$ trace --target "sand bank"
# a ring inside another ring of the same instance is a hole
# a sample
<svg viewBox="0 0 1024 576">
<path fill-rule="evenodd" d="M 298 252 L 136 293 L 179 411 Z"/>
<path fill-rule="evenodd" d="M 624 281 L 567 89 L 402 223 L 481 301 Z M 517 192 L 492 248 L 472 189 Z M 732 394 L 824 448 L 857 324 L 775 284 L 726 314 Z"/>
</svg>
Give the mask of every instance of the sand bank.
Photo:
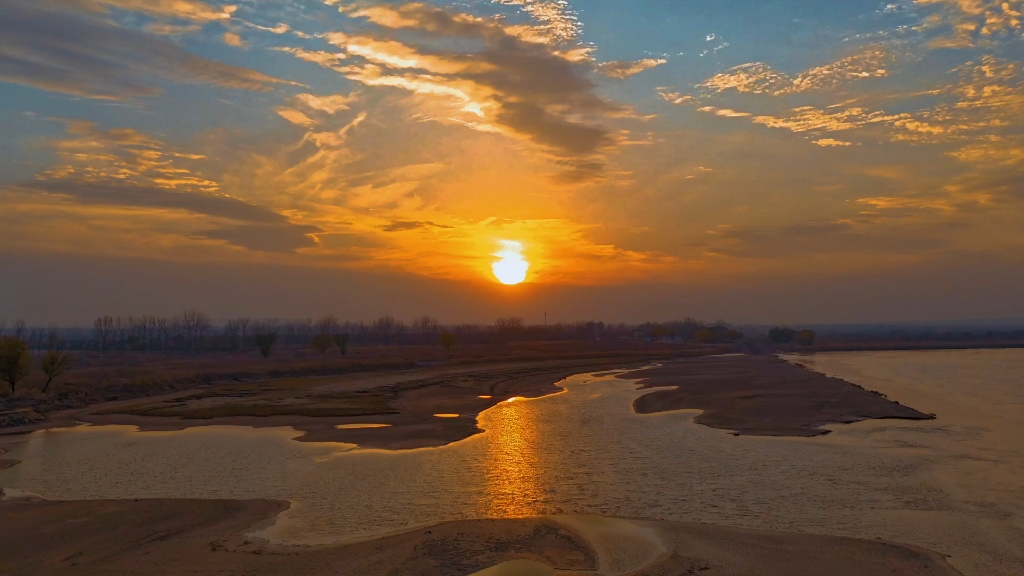
<svg viewBox="0 0 1024 576">
<path fill-rule="evenodd" d="M 356 444 L 362 447 L 396 450 L 440 446 L 483 432 L 476 424 L 479 413 L 513 397 L 534 398 L 560 392 L 559 381 L 578 373 L 621 366 L 624 361 L 621 357 L 459 367 L 435 367 L 398 373 L 296 379 L 216 386 L 182 395 L 96 407 L 75 413 L 75 419 L 92 424 L 124 424 L 138 426 L 142 431 L 178 430 L 196 426 L 229 425 L 260 427 L 292 427 L 303 433 L 297 440 L 308 442 L 340 442 Z M 377 426 L 358 428 L 363 423 Z"/>
<path fill-rule="evenodd" d="M 288 507 L 286 502 L 262 500 L 126 500 L 57 502 L 26 499 L 0 500 L 0 521 L 5 534 L 0 540 L 0 573 L 25 575 L 166 575 L 189 574 L 333 575 L 337 574 L 435 576 L 466 576 L 477 573 L 504 574 L 508 568 L 527 567 L 542 575 L 545 565 L 558 573 L 646 576 L 673 576 L 698 573 L 709 576 L 766 576 L 811 573 L 837 576 L 873 574 L 951 576 L 959 574 L 933 552 L 886 542 L 805 534 L 769 532 L 707 525 L 651 521 L 538 519 L 478 520 L 451 522 L 366 542 L 326 547 L 273 547 L 245 536 Z M 617 571 L 630 562 L 601 539 L 623 530 L 640 543 L 642 567 L 630 572 Z M 613 557 L 600 555 L 612 548 Z"/>
<path fill-rule="evenodd" d="M 655 391 L 634 400 L 634 408 L 637 413 L 645 414 L 684 409 L 704 410 L 693 421 L 710 427 L 731 430 L 738 434 L 778 436 L 814 436 L 829 433 L 820 426 L 832 423 L 848 423 L 871 419 L 891 418 L 921 420 L 935 418 L 854 384 L 814 372 L 774 357 L 733 355 L 682 360 L 647 369 L 625 373 L 617 377 L 625 379 L 640 379 L 641 388 L 673 387 Z"/>
</svg>

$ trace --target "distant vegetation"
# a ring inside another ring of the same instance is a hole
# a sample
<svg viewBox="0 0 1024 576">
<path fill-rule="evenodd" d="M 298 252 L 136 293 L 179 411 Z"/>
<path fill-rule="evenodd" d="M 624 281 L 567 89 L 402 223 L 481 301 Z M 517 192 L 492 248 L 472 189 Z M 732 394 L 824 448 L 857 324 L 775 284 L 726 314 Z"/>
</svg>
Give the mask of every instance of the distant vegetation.
<svg viewBox="0 0 1024 576">
<path fill-rule="evenodd" d="M 325 354 L 336 348 L 338 353 L 345 355 L 351 346 L 380 346 L 433 345 L 450 349 L 457 345 L 471 346 L 513 342 L 633 339 L 656 341 L 684 341 L 712 344 L 735 342 L 744 339 L 744 333 L 722 322 L 711 324 L 689 318 L 679 321 L 633 325 L 587 321 L 549 324 L 527 324 L 521 317 L 509 316 L 496 319 L 493 325 L 471 324 L 443 324 L 432 316 L 421 316 L 407 323 L 389 314 L 368 322 L 341 321 L 332 314 L 315 319 L 290 320 L 241 318 L 217 320 L 194 308 L 172 317 L 154 316 L 100 316 L 94 319 L 91 328 L 28 327 L 24 320 L 13 323 L 13 336 L 24 340 L 31 350 L 55 350 L 60 348 L 101 352 L 235 352 L 258 351 L 267 358 L 278 348 L 296 349 L 307 348 Z M 0 335 L 5 332 L 6 324 L 0 322 Z"/>
</svg>

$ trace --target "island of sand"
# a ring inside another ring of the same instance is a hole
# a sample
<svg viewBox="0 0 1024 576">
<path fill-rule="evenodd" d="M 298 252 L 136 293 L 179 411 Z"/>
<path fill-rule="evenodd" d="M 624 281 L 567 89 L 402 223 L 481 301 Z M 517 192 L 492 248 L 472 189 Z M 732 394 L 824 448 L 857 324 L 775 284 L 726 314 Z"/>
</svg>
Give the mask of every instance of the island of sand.
<svg viewBox="0 0 1024 576">
<path fill-rule="evenodd" d="M 634 400 L 634 410 L 641 414 L 687 409 L 703 410 L 693 419 L 696 423 L 745 435 L 788 436 L 815 436 L 829 433 L 822 426 L 833 423 L 850 423 L 870 419 L 900 419 L 923 420 L 934 418 L 855 384 L 815 372 L 774 357 L 731 355 L 678 360 L 647 369 L 619 374 L 620 379 L 639 379 L 640 389 L 658 389 Z"/>
</svg>

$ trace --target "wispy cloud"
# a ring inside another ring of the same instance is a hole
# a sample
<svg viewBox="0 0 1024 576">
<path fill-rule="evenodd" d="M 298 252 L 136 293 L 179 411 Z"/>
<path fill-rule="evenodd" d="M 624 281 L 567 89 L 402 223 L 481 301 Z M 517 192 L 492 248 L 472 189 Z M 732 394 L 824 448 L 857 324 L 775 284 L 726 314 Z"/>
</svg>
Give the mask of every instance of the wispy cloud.
<svg viewBox="0 0 1024 576">
<path fill-rule="evenodd" d="M 355 35 L 338 32 L 323 34 L 323 38 L 347 55 L 346 65 L 326 64 L 352 80 L 368 86 L 400 89 L 434 101 L 448 111 L 442 116 L 432 113 L 431 118 L 487 132 L 498 132 L 530 142 L 553 157 L 559 165 L 569 165 L 563 180 L 577 181 L 585 175 L 595 179 L 601 172 L 591 168 L 603 162 L 602 155 L 616 146 L 617 134 L 602 125 L 602 120 L 630 114 L 628 108 L 601 97 L 588 75 L 592 63 L 566 57 L 560 44 L 525 40 L 519 32 L 500 20 L 486 19 L 425 4 L 366 5 L 341 8 L 351 17 L 371 21 L 379 30 Z M 394 40 L 386 34 L 394 29 L 416 31 L 423 40 L 415 45 Z M 453 39 L 461 39 L 466 49 L 453 50 Z"/>
<path fill-rule="evenodd" d="M 179 82 L 212 84 L 239 89 L 265 91 L 283 81 L 253 70 L 233 66 L 194 55 L 166 39 L 123 27 L 93 15 L 62 9 L 45 1 L 10 0 L 5 2 L 0 20 L 0 80 L 71 94 L 96 98 L 117 99 L 155 95 L 161 91 L 155 80 L 159 78 Z"/>
<path fill-rule="evenodd" d="M 606 76 L 619 79 L 625 79 L 645 71 L 667 63 L 667 60 L 662 58 L 649 58 L 636 61 L 617 61 L 601 63 L 597 65 L 597 71 Z"/>
</svg>

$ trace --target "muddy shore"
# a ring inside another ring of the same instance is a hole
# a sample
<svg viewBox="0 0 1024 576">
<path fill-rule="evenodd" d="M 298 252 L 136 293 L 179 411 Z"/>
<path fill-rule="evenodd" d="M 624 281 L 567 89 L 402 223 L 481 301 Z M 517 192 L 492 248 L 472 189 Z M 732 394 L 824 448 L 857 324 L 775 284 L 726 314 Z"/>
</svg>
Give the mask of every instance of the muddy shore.
<svg viewBox="0 0 1024 576">
<path fill-rule="evenodd" d="M 228 425 L 258 427 L 292 427 L 301 433 L 295 439 L 306 442 L 345 442 L 368 448 L 397 450 L 441 446 L 483 432 L 477 425 L 477 415 L 490 407 L 513 398 L 536 398 L 562 391 L 557 382 L 577 373 L 647 364 L 647 360 L 610 358 L 486 364 L 470 366 L 438 366 L 391 372 L 352 374 L 313 378 L 292 378 L 253 383 L 226 384 L 141 400 L 107 403 L 53 415 L 49 420 L 34 425 L 5 429 L 1 433 L 18 433 L 84 422 L 97 425 L 132 425 L 146 431 L 179 430 L 197 426 Z"/>
<path fill-rule="evenodd" d="M 633 406 L 637 413 L 646 414 L 685 409 L 698 409 L 704 411 L 693 419 L 695 423 L 732 431 L 737 434 L 772 436 L 814 436 L 830 433 L 821 426 L 834 423 L 849 423 L 870 419 L 903 419 L 920 420 L 933 419 L 935 415 L 925 414 L 849 382 L 817 373 L 775 357 L 731 355 L 679 360 L 648 369 L 621 374 L 620 379 L 640 379 L 640 389 L 672 388 L 657 390 L 636 399 Z"/>
<path fill-rule="evenodd" d="M 355 444 L 363 448 L 397 450 L 442 446 L 482 432 L 477 423 L 479 413 L 512 398 L 536 398 L 562 391 L 558 383 L 568 376 L 586 372 L 608 374 L 611 369 L 632 368 L 619 378 L 640 380 L 641 390 L 656 389 L 634 400 L 634 411 L 645 414 L 682 409 L 702 409 L 693 422 L 742 434 L 804 437 L 829 433 L 821 426 L 877 418 L 931 419 L 933 415 L 925 414 L 850 383 L 825 376 L 774 357 L 737 355 L 676 359 L 643 369 L 647 361 L 609 358 L 423 367 L 409 370 L 270 380 L 251 383 L 227 383 L 153 398 L 105 403 L 51 415 L 47 420 L 32 425 L 5 429 L 0 434 L 14 433 L 86 423 L 98 425 L 132 425 L 146 431 L 169 431 L 201 426 L 291 427 L 298 431 L 296 440 L 307 442 L 339 442 Z"/>
<path fill-rule="evenodd" d="M 190 574 L 333 575 L 337 574 L 435 576 L 467 576 L 507 561 L 528 560 L 553 568 L 551 573 L 598 574 L 633 563 L 632 576 L 704 575 L 763 576 L 822 573 L 838 576 L 873 574 L 952 576 L 959 574 L 934 552 L 887 542 L 796 533 L 771 532 L 697 524 L 630 520 L 613 521 L 587 517 L 457 521 L 354 544 L 319 547 L 279 547 L 245 535 L 266 525 L 289 505 L 285 502 L 262 500 L 123 500 L 58 502 L 18 498 L 0 501 L 0 522 L 6 534 L 0 540 L 0 572 L 28 576 L 57 575 L 167 575 Z M 608 536 L 639 537 L 648 541 L 631 544 L 650 557 L 624 558 L 607 548 Z M 620 530 L 623 525 L 630 531 L 620 536 L 608 528 Z"/>
</svg>

